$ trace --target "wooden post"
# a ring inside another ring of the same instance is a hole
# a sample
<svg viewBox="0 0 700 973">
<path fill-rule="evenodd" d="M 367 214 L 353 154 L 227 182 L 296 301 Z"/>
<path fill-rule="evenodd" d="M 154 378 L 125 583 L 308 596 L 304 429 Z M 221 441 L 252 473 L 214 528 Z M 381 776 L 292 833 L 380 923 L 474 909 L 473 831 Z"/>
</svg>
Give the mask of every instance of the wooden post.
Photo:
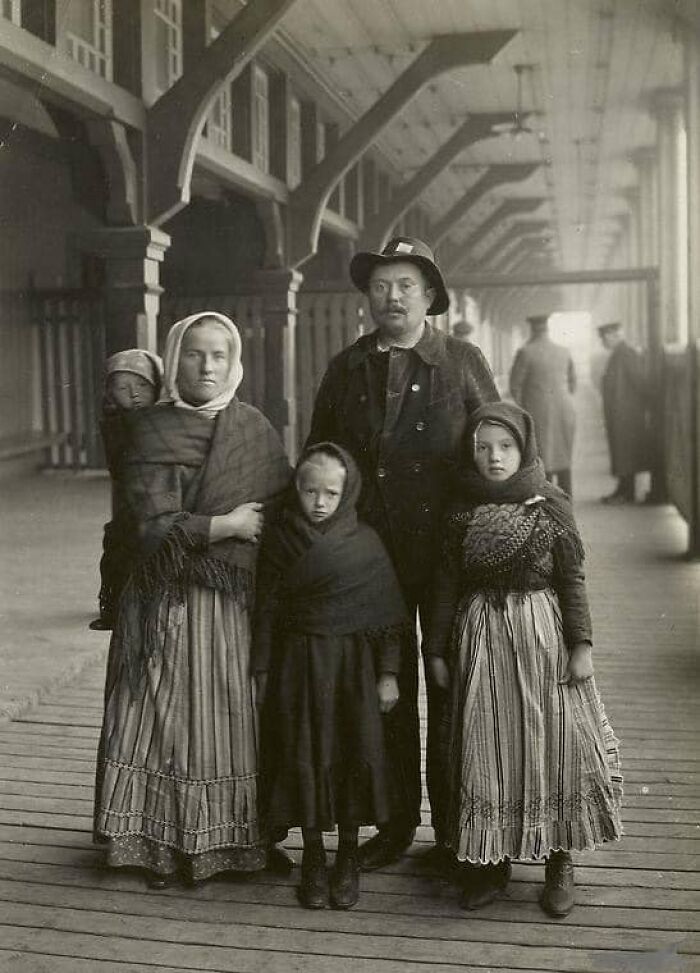
<svg viewBox="0 0 700 973">
<path fill-rule="evenodd" d="M 139 347 L 155 351 L 157 342 L 157 321 L 161 288 L 159 284 L 159 267 L 170 244 L 170 237 L 153 226 L 142 226 L 113 228 L 94 231 L 79 238 L 76 244 L 85 251 L 93 253 L 104 259 L 106 282 L 105 286 L 106 304 L 106 355 L 130 347 Z"/>
<path fill-rule="evenodd" d="M 697 271 L 700 258 L 700 49 L 696 37 L 692 36 L 686 41 L 685 54 L 685 112 L 687 131 L 688 221 L 688 322 L 687 361 L 689 384 L 689 451 L 690 505 L 688 531 L 688 556 L 694 558 L 700 558 L 700 300 L 700 276 Z"/>
<path fill-rule="evenodd" d="M 649 497 L 649 502 L 661 503 L 666 501 L 667 495 L 665 473 L 663 432 L 664 430 L 663 337 L 659 311 L 659 286 L 655 276 L 649 276 L 647 283 L 647 313 L 649 346 L 651 399 L 650 420 L 650 449 L 651 487 Z"/>
<path fill-rule="evenodd" d="M 286 268 L 259 271 L 254 275 L 252 283 L 256 293 L 261 297 L 261 316 L 265 330 L 265 395 L 264 412 L 281 435 L 289 457 L 293 459 L 297 453 L 296 340 L 297 294 L 303 278 L 300 272 Z"/>
</svg>

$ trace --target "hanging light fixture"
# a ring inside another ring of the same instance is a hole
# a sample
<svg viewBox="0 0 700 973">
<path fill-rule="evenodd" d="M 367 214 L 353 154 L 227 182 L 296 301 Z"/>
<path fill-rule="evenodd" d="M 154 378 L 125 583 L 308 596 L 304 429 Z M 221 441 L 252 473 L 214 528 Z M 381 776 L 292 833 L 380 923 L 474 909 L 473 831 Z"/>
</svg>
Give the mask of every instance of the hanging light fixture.
<svg viewBox="0 0 700 973">
<path fill-rule="evenodd" d="M 523 74 L 527 71 L 533 71 L 534 64 L 516 64 L 512 67 L 516 75 L 517 83 L 516 108 L 513 114 L 513 122 L 497 124 L 493 126 L 493 131 L 500 134 L 506 134 L 517 140 L 524 134 L 535 134 L 535 130 L 525 123 L 525 116 L 535 114 L 535 112 L 524 113 L 523 108 Z"/>
</svg>

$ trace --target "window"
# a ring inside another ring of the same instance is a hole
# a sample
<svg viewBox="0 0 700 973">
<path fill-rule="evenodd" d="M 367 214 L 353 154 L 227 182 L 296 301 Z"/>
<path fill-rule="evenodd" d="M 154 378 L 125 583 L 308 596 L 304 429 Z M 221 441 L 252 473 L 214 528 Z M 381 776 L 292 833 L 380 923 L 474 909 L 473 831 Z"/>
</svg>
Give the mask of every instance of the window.
<svg viewBox="0 0 700 973">
<path fill-rule="evenodd" d="M 302 159 L 301 154 L 301 107 L 299 99 L 292 96 L 289 103 L 288 132 L 288 164 L 287 181 L 290 189 L 296 188 L 301 182 Z"/>
<path fill-rule="evenodd" d="M 232 144 L 232 104 L 230 83 L 227 83 L 217 97 L 207 119 L 206 134 L 208 139 L 225 149 L 231 152 Z M 218 10 L 212 8 L 210 12 L 209 43 L 213 42 L 219 36 L 226 24 L 226 20 Z"/>
<path fill-rule="evenodd" d="M 5 19 L 21 27 L 21 0 L 1 0 L 0 7 L 0 15 Z"/>
<path fill-rule="evenodd" d="M 253 65 L 253 126 L 252 131 L 253 141 L 252 162 L 262 172 L 269 173 L 269 82 L 267 74 L 259 66 Z"/>
<path fill-rule="evenodd" d="M 182 74 L 182 0 L 155 0 L 154 10 L 155 20 L 155 71 L 157 94 L 162 94 L 169 89 Z"/>
<path fill-rule="evenodd" d="M 66 6 L 65 37 L 68 56 L 89 70 L 110 81 L 112 80 L 112 0 L 73 0 Z"/>
</svg>

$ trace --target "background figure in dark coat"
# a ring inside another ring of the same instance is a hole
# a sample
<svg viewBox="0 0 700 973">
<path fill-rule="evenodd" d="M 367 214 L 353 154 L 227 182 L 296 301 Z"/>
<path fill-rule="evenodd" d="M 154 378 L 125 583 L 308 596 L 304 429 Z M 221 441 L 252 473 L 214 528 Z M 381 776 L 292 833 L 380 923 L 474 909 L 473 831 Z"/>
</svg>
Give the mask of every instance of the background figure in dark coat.
<svg viewBox="0 0 700 973">
<path fill-rule="evenodd" d="M 376 331 L 363 336 L 331 361 L 318 393 L 308 444 L 330 439 L 349 451 L 361 470 L 363 485 L 357 513 L 379 533 L 390 555 L 412 619 L 418 610 L 422 632 L 428 630 L 429 593 L 438 551 L 439 524 L 450 492 L 452 467 L 469 413 L 482 403 L 499 399 L 492 375 L 478 347 L 445 335 L 427 323 L 424 317 L 445 312 L 450 300 L 430 249 L 422 241 L 403 237 L 393 239 L 381 253 L 356 253 L 349 271 L 356 287 L 367 294 Z M 367 870 L 395 861 L 411 843 L 420 818 L 420 744 L 417 699 L 418 679 L 416 642 L 412 637 L 403 644 L 399 675 L 400 701 L 385 721 L 389 776 L 393 778 L 392 792 L 403 797 L 392 803 L 390 822 L 360 849 L 361 866 Z M 441 818 L 444 801 L 437 740 L 445 693 L 428 679 L 427 781 L 438 855 L 441 848 Z"/>
<path fill-rule="evenodd" d="M 527 318 L 531 331 L 529 342 L 517 352 L 510 374 L 510 392 L 513 400 L 533 416 L 541 456 L 549 481 L 556 477 L 557 485 L 571 497 L 572 493 L 571 467 L 576 419 L 573 395 L 576 389 L 576 377 L 573 361 L 567 348 L 552 341 L 548 333 L 548 315 L 538 315 Z"/>
<path fill-rule="evenodd" d="M 613 493 L 603 498 L 605 503 L 626 503 L 635 501 L 635 474 L 649 469 L 647 429 L 647 386 L 644 361 L 640 353 L 625 341 L 620 322 L 601 325 L 598 330 L 603 346 L 611 352 L 602 380 L 603 411 L 611 461 L 611 472 L 619 481 Z"/>
</svg>

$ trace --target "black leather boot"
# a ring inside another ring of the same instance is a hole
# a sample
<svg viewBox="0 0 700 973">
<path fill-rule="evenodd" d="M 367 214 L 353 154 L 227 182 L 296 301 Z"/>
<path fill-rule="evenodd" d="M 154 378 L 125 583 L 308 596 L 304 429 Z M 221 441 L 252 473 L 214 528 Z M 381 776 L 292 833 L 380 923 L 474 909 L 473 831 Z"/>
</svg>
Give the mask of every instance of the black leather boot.
<svg viewBox="0 0 700 973">
<path fill-rule="evenodd" d="M 329 886 L 325 850 L 322 845 L 320 847 L 314 846 L 304 849 L 301 868 L 301 882 L 297 890 L 298 899 L 305 908 L 317 910 L 326 908 L 329 903 Z"/>
<path fill-rule="evenodd" d="M 354 906 L 359 898 L 359 871 L 358 854 L 356 848 L 346 849 L 341 846 L 338 850 L 330 881 L 330 901 L 333 908 L 345 910 Z"/>
<path fill-rule="evenodd" d="M 545 885 L 540 899 L 540 903 L 544 911 L 551 916 L 558 918 L 566 917 L 573 909 L 575 902 L 574 868 L 570 854 L 565 851 L 556 851 L 550 855 L 545 864 Z"/>
</svg>

